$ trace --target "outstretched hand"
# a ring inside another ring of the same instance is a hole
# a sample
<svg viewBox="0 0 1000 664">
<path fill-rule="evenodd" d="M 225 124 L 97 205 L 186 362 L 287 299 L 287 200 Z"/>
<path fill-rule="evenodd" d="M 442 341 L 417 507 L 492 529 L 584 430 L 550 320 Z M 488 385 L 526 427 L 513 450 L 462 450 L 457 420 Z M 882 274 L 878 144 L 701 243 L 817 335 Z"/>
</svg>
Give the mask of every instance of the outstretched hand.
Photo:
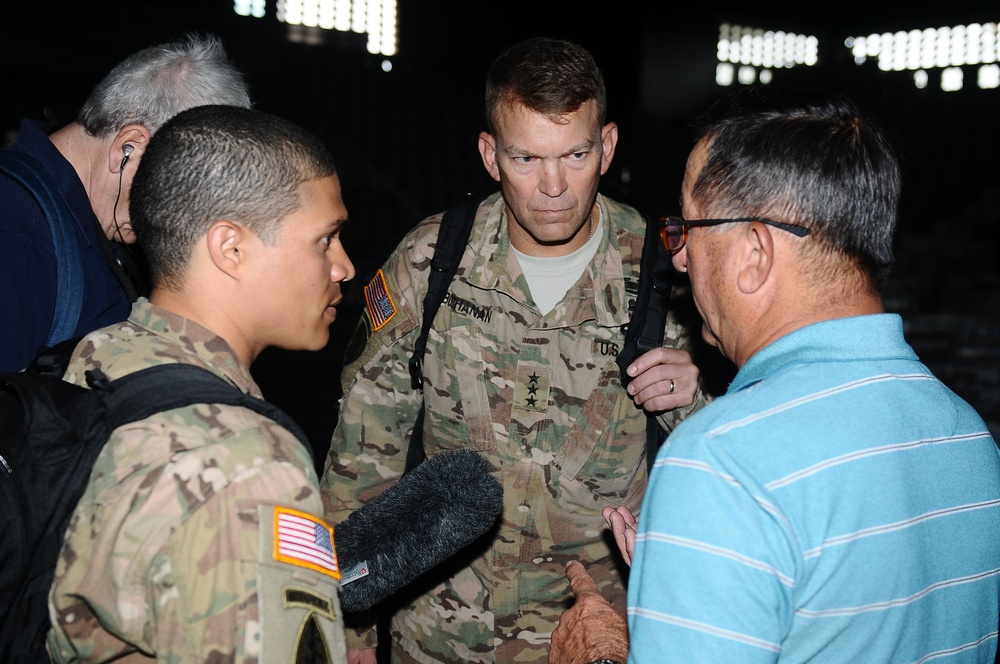
<svg viewBox="0 0 1000 664">
<path fill-rule="evenodd" d="M 604 658 L 625 662 L 628 655 L 628 637 L 626 620 L 597 590 L 596 585 L 581 563 L 572 560 L 567 567 L 567 576 L 576 600 L 575 604 L 562 615 L 558 625 L 552 636 L 548 660 L 549 664 L 585 664 Z"/>
<path fill-rule="evenodd" d="M 611 529 L 616 542 L 626 563 L 631 566 L 635 546 L 638 522 L 626 506 L 617 507 L 604 507 L 603 516 Z"/>
</svg>

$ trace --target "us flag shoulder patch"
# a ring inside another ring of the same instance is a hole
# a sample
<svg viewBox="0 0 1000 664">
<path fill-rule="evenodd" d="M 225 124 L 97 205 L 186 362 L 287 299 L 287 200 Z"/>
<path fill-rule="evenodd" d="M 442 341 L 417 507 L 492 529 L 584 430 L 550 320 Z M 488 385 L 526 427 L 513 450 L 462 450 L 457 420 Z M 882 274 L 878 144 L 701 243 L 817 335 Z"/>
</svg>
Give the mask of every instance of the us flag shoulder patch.
<svg viewBox="0 0 1000 664">
<path fill-rule="evenodd" d="M 373 327 L 373 331 L 378 330 L 391 320 L 397 311 L 396 307 L 388 290 L 383 271 L 380 269 L 364 289 L 364 294 L 368 311 Z"/>
<path fill-rule="evenodd" d="M 341 576 L 335 550 L 332 529 L 319 518 L 303 512 L 282 507 L 275 507 L 274 514 L 275 521 L 274 560 L 318 571 L 339 580 Z"/>
</svg>

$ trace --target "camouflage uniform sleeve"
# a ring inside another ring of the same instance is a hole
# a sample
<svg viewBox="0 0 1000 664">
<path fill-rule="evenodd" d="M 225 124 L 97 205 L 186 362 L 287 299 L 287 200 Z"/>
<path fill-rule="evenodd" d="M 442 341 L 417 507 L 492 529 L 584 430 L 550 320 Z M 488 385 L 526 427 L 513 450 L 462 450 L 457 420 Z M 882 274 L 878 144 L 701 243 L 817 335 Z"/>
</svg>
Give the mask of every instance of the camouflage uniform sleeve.
<svg viewBox="0 0 1000 664">
<path fill-rule="evenodd" d="M 428 243 L 436 238 L 439 216 L 419 226 L 407 236 L 365 288 L 366 305 L 346 355 L 342 374 L 343 396 L 321 482 L 325 519 L 335 526 L 356 509 L 385 490 L 403 473 L 410 436 L 419 410 L 422 406 L 422 393 L 411 386 L 408 364 L 419 329 L 423 297 L 426 290 L 426 275 L 432 250 Z M 347 642 L 349 648 L 373 647 L 377 641 L 372 614 L 348 616 Z"/>
<path fill-rule="evenodd" d="M 49 605 L 54 625 L 47 642 L 54 661 L 109 661 L 138 651 L 163 662 L 346 662 L 331 530 L 323 521 L 317 479 L 310 456 L 291 434 L 273 422 L 243 408 L 202 404 L 166 412 L 117 429 L 95 464 L 88 491 L 77 508 L 67 532 Z M 316 556 L 305 560 L 302 553 L 289 556 L 275 545 L 281 510 L 292 513 L 305 528 L 306 552 Z"/>
<path fill-rule="evenodd" d="M 333 549 L 328 527 L 319 516 L 321 507 L 317 492 L 308 490 L 316 481 L 288 464 L 273 462 L 247 472 L 249 477 L 229 484 L 187 519 L 152 560 L 147 582 L 155 596 L 151 605 L 162 607 L 155 623 L 155 649 L 159 661 L 184 661 L 193 653 L 199 661 L 272 662 L 308 661 L 321 663 L 346 662 L 343 626 L 337 598 L 339 571 L 321 556 L 324 550 Z M 284 545 L 294 537 L 299 547 L 289 552 Z"/>
</svg>

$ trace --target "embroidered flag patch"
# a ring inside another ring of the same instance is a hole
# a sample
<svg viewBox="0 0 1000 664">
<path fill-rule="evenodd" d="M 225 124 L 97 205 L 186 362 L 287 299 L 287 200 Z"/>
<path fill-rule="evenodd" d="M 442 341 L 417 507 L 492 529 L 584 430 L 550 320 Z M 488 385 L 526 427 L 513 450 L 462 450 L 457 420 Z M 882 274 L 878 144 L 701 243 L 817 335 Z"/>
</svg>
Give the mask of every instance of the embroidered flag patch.
<svg viewBox="0 0 1000 664">
<path fill-rule="evenodd" d="M 339 580 L 341 576 L 333 541 L 333 530 L 320 519 L 306 513 L 277 506 L 274 511 L 275 519 L 274 560 L 315 570 L 333 577 Z"/>
<path fill-rule="evenodd" d="M 397 310 L 388 291 L 383 271 L 380 269 L 364 289 L 364 293 L 368 310 L 374 330 L 378 330 L 391 320 Z"/>
</svg>

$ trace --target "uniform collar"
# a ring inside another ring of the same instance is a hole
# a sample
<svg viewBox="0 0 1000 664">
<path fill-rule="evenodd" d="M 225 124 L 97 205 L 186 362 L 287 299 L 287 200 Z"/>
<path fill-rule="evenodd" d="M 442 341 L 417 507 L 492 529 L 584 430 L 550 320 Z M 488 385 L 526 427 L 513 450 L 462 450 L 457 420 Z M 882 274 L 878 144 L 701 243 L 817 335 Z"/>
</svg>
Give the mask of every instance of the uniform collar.
<svg viewBox="0 0 1000 664">
<path fill-rule="evenodd" d="M 625 324 L 629 317 L 628 304 L 635 294 L 630 290 L 637 284 L 638 276 L 629 266 L 629 289 L 626 289 L 626 279 L 623 267 L 623 245 L 626 253 L 641 252 L 643 237 L 621 226 L 616 220 L 626 213 L 614 201 L 598 194 L 597 204 L 601 217 L 597 231 L 602 238 L 594 258 L 584 271 L 582 280 L 567 293 L 567 298 L 553 309 L 547 317 L 566 325 L 576 325 L 586 320 L 596 320 L 602 327 Z M 466 277 L 470 285 L 487 290 L 496 290 L 507 294 L 519 301 L 527 300 L 527 284 L 512 250 L 508 228 L 509 222 L 501 194 L 497 192 L 489 197 L 480 205 L 470 242 L 474 255 L 473 263 Z"/>
<path fill-rule="evenodd" d="M 150 303 L 146 298 L 140 298 L 133 307 L 129 320 L 131 324 L 150 331 L 160 338 L 177 345 L 197 361 L 190 363 L 203 366 L 232 383 L 243 392 L 262 399 L 261 390 L 252 377 L 249 369 L 243 362 L 235 351 L 225 340 L 206 328 L 191 320 Z"/>
</svg>

